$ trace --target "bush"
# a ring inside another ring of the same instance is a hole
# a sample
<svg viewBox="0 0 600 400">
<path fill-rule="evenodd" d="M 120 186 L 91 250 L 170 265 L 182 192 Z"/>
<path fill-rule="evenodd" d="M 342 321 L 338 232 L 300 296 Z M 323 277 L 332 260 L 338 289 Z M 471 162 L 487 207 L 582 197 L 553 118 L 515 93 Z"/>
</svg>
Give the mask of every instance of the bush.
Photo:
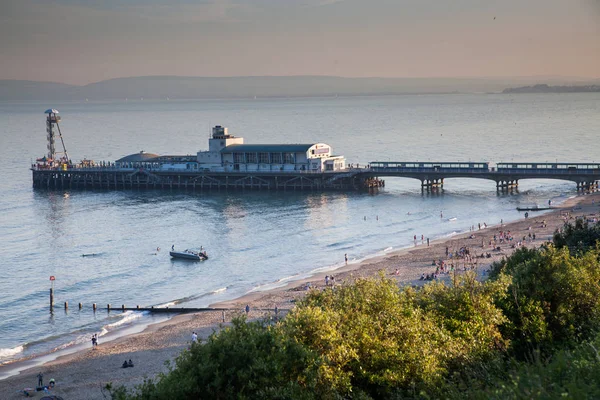
<svg viewBox="0 0 600 400">
<path fill-rule="evenodd" d="M 577 219 L 574 224 L 569 223 L 565 224 L 561 231 L 556 232 L 553 237 L 553 242 L 556 248 L 568 247 L 572 255 L 581 254 L 591 249 L 595 249 L 600 238 L 600 224 L 596 223 L 591 224 L 581 219 Z"/>
<path fill-rule="evenodd" d="M 562 350 L 545 359 L 539 352 L 534 353 L 534 357 L 528 362 L 512 363 L 512 367 L 506 378 L 500 379 L 487 389 L 468 390 L 452 397 L 459 399 L 512 399 L 519 400 L 542 399 L 600 399 L 600 357 L 598 353 L 600 346 L 600 336 L 596 336 L 592 342 L 586 342 L 577 346 L 572 350 Z"/>
<path fill-rule="evenodd" d="M 160 375 L 157 382 L 148 381 L 141 385 L 131 399 L 271 399 L 315 399 L 315 393 L 313 385 L 315 373 L 313 369 L 316 357 L 303 347 L 283 336 L 278 329 L 260 322 L 246 323 L 244 317 L 233 320 L 233 326 L 211 335 L 206 343 L 193 345 L 176 359 L 175 366 L 168 374 Z"/>
<path fill-rule="evenodd" d="M 450 288 L 441 284 L 428 284 L 420 292 L 410 289 L 400 290 L 394 281 L 383 278 L 358 280 L 355 284 L 309 295 L 284 321 L 286 332 L 303 345 L 323 356 L 319 372 L 319 385 L 332 388 L 343 397 L 358 392 L 377 398 L 387 398 L 395 396 L 415 396 L 420 393 L 439 395 L 439 389 L 451 370 L 459 374 L 479 362 L 495 357 L 495 352 L 503 341 L 497 326 L 505 320 L 491 299 L 505 291 L 506 286 L 499 282 L 480 283 L 470 276 Z"/>
<path fill-rule="evenodd" d="M 537 250 L 519 249 L 513 256 L 492 267 L 495 280 L 505 275 L 511 278 L 507 296 L 499 299 L 497 303 L 510 322 L 503 325 L 501 330 L 504 337 L 512 342 L 513 354 L 522 359 L 537 349 L 545 355 L 563 347 L 588 339 L 600 326 L 600 269 L 598 265 L 598 255 L 596 251 L 590 251 L 580 256 L 572 256 L 566 247 L 559 250 L 551 246 L 545 249 Z"/>
</svg>

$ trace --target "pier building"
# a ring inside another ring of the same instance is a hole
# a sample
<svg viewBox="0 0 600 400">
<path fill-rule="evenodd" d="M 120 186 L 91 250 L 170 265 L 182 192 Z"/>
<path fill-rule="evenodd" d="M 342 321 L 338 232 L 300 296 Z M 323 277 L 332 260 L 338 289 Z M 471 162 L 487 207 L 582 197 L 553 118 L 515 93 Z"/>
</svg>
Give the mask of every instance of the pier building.
<svg viewBox="0 0 600 400">
<path fill-rule="evenodd" d="M 244 172 L 267 171 L 310 171 L 314 172 L 337 171 L 345 169 L 345 157 L 332 154 L 331 146 L 324 143 L 302 144 L 244 144 L 244 139 L 229 134 L 227 127 L 215 126 L 212 132 L 212 136 L 209 140 L 209 150 L 197 152 L 197 160 L 200 169 L 225 172 L 239 171 Z"/>
<path fill-rule="evenodd" d="M 231 135 L 226 127 L 215 126 L 212 131 L 212 136 L 209 140 L 209 151 L 200 151 L 195 155 L 159 155 L 142 151 L 123 157 L 115 162 L 116 166 L 123 169 L 132 168 L 144 168 L 157 171 L 175 171 L 179 170 L 188 171 L 219 172 L 300 171 L 322 172 L 329 171 L 339 171 L 345 169 L 345 157 L 332 154 L 331 146 L 324 143 L 302 144 L 244 144 L 244 138 Z"/>
</svg>

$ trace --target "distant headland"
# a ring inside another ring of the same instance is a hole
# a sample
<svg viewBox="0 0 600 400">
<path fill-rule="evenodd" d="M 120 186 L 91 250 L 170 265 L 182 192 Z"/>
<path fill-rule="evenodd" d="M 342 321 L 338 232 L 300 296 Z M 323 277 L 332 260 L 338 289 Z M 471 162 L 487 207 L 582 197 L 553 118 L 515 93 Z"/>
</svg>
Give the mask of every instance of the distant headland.
<svg viewBox="0 0 600 400">
<path fill-rule="evenodd" d="M 503 93 L 569 93 L 592 92 L 600 92 L 600 85 L 592 85 L 570 86 L 551 86 L 547 84 L 538 84 L 531 86 L 525 86 L 513 88 L 508 88 L 503 90 Z"/>
</svg>

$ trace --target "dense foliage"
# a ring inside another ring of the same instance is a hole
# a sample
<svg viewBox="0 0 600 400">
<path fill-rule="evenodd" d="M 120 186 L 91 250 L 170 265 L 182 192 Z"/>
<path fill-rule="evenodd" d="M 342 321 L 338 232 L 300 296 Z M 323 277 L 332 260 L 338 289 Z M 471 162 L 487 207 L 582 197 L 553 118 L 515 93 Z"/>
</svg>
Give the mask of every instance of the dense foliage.
<svg viewBox="0 0 600 400">
<path fill-rule="evenodd" d="M 453 279 L 451 284 L 433 282 L 419 289 L 401 288 L 382 275 L 376 279 L 360 279 L 352 284 L 312 291 L 281 321 L 274 324 L 269 321 L 247 322 L 241 317 L 230 326 L 211 336 L 206 343 L 193 345 L 179 356 L 170 372 L 140 386 L 133 395 L 120 388 L 112 391 L 113 398 L 152 399 L 396 399 L 404 398 L 505 399 L 600 398 L 600 283 L 599 254 L 592 239 L 598 227 L 583 224 L 565 227 L 555 238 L 555 244 L 538 249 L 520 249 L 507 259 L 493 265 L 489 279 L 482 282 L 472 273 Z"/>
<path fill-rule="evenodd" d="M 512 354 L 521 358 L 527 357 L 536 349 L 545 354 L 589 338 L 600 326 L 600 268 L 598 268 L 598 255 L 596 250 L 590 250 L 578 256 L 572 256 L 566 247 L 559 250 L 550 246 L 540 250 L 519 249 L 513 256 L 504 261 L 493 266 L 492 277 L 511 276 L 511 282 L 507 296 L 496 301 L 510 322 L 502 327 L 503 336 L 510 339 L 512 343 Z"/>
<path fill-rule="evenodd" d="M 565 224 L 563 228 L 555 233 L 553 237 L 553 242 L 556 248 L 561 248 L 566 247 L 570 250 L 572 254 L 582 253 L 592 248 L 595 248 L 600 238 L 600 224 L 596 223 L 592 224 L 578 217 L 574 224 Z"/>
</svg>

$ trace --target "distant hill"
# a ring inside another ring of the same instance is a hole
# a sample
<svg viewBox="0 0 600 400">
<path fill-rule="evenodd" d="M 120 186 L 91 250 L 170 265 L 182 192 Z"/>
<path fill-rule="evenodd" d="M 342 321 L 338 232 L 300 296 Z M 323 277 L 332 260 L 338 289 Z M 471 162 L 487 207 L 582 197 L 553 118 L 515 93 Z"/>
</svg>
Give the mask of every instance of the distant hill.
<svg viewBox="0 0 600 400">
<path fill-rule="evenodd" d="M 56 98 L 63 98 L 72 92 L 76 91 L 79 87 L 60 83 L 34 81 L 16 80 L 0 80 L 0 100 L 44 100 Z"/>
<path fill-rule="evenodd" d="M 503 93 L 565 93 L 588 92 L 600 92 L 600 85 L 590 85 L 568 86 L 550 86 L 547 84 L 537 84 L 537 85 L 503 89 Z"/>
<path fill-rule="evenodd" d="M 150 99 L 181 99 L 280 97 L 331 96 L 450 93 L 500 92 L 506 87 L 518 85 L 534 85 L 542 79 L 533 77 L 518 78 L 349 78 L 325 76 L 303 76 L 225 77 L 200 77 L 150 76 L 112 79 L 82 86 L 69 85 L 60 83 L 8 80 L 0 80 L 0 101 L 49 100 L 82 100 L 137 99 L 141 98 Z M 575 78 L 545 78 L 545 81 L 555 84 L 591 84 L 598 83 Z"/>
</svg>

